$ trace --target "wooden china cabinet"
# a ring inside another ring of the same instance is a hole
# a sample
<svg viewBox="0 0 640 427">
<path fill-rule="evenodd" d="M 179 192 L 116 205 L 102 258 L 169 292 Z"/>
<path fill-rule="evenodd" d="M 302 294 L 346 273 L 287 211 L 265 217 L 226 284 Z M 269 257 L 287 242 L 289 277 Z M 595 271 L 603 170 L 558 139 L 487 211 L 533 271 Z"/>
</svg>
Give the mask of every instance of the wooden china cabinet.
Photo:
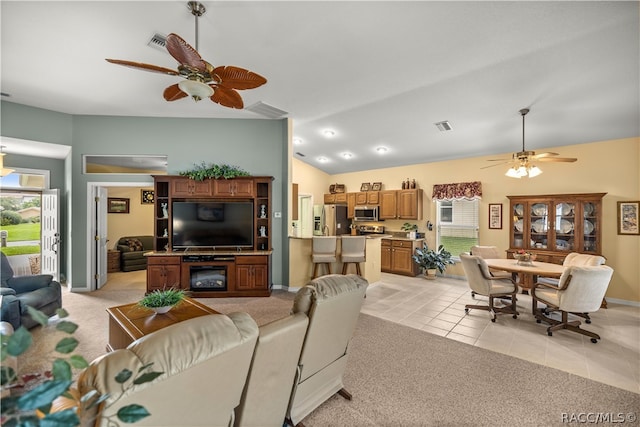
<svg viewBox="0 0 640 427">
<path fill-rule="evenodd" d="M 535 255 L 538 261 L 562 264 L 566 255 L 572 252 L 601 255 L 602 237 L 602 199 L 606 193 L 583 193 L 579 194 L 530 195 L 526 196 L 507 196 L 510 201 L 510 246 L 507 252 L 507 258 L 514 258 L 514 254 L 522 250 Z M 519 284 L 525 290 L 531 288 L 536 279 L 529 275 L 520 275 Z M 602 307 L 606 307 L 605 300 Z"/>
</svg>

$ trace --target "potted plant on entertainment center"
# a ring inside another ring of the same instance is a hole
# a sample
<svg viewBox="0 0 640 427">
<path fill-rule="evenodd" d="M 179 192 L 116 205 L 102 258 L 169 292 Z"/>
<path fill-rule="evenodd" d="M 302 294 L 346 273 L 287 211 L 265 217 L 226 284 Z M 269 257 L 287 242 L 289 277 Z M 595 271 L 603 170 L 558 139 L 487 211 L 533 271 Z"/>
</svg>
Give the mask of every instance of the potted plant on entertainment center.
<svg viewBox="0 0 640 427">
<path fill-rule="evenodd" d="M 455 262 L 451 259 L 452 254 L 446 250 L 442 244 L 435 250 L 430 250 L 425 242 L 422 248 L 423 249 L 417 248 L 413 257 L 414 262 L 418 264 L 422 269 L 427 279 L 433 280 L 436 276 L 436 271 L 438 271 L 442 274 L 446 269 L 447 265 L 451 265 Z"/>
</svg>

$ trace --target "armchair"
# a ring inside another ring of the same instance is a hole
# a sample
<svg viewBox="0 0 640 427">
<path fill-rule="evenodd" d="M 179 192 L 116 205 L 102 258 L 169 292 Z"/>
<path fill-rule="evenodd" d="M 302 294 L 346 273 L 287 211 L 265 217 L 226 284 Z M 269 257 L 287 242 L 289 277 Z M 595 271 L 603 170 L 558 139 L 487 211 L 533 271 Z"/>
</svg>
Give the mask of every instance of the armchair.
<svg viewBox="0 0 640 427">
<path fill-rule="evenodd" d="M 568 321 L 568 314 L 595 312 L 599 309 L 613 273 L 613 269 L 605 265 L 597 266 L 570 266 L 563 271 L 558 286 L 537 282 L 532 289 L 533 312 L 537 323 L 545 322 L 551 325 L 547 329 L 547 335 L 552 336 L 554 330 L 567 329 L 591 337 L 591 342 L 596 343 L 600 336 L 595 333 L 580 328 L 581 321 Z M 545 310 L 538 309 L 537 302 L 542 302 L 552 309 L 561 311 L 561 321 L 554 319 L 547 316 Z"/>
<path fill-rule="evenodd" d="M 477 294 L 489 297 L 489 306 L 466 304 L 464 313 L 468 313 L 470 309 L 477 309 L 490 311 L 491 317 L 491 321 L 495 322 L 498 313 L 506 313 L 511 314 L 515 320 L 519 314 L 516 308 L 516 295 L 518 288 L 515 282 L 509 278 L 499 277 L 492 276 L 486 263 L 482 257 L 464 254 L 460 254 L 460 258 L 471 290 Z M 504 298 L 509 297 L 511 301 L 511 306 L 499 307 L 494 307 L 494 298 Z"/>
<path fill-rule="evenodd" d="M 287 422 L 294 426 L 321 404 L 336 393 L 349 400 L 351 396 L 344 388 L 342 378 L 348 358 L 348 346 L 355 329 L 368 283 L 364 278 L 356 275 L 345 275 L 331 274 L 312 280 L 296 293 L 292 313 L 305 313 L 310 319 L 299 360 L 297 372 L 287 411 Z"/>
<path fill-rule="evenodd" d="M 0 251 L 0 295 L 2 295 L 2 301 L 0 309 L 0 320 L 10 323 L 15 330 L 22 325 L 30 329 L 38 324 L 28 313 L 27 306 L 30 306 L 50 316 L 54 315 L 57 309 L 62 307 L 61 283 L 53 280 L 53 276 L 46 274 L 14 277 L 14 272 L 6 255 Z"/>
<path fill-rule="evenodd" d="M 113 425 L 103 417 L 115 415 L 120 407 L 135 403 L 144 406 L 151 415 L 137 422 L 141 426 L 233 426 L 234 408 L 238 407 L 258 336 L 258 328 L 254 320 L 246 313 L 232 313 L 227 316 L 218 314 L 202 316 L 169 326 L 139 339 L 127 347 L 104 355 L 94 361 L 80 375 L 77 382 L 80 397 L 94 390 L 101 395 L 110 395 L 99 407 L 104 410 L 94 423 L 99 408 L 95 407 L 82 413 L 83 426 L 102 427 Z M 125 368 L 135 372 L 143 366 L 152 362 L 152 370 L 165 373 L 152 381 L 132 386 L 121 395 L 122 386 L 114 380 L 115 375 Z"/>
<path fill-rule="evenodd" d="M 144 254 L 154 249 L 154 240 L 153 236 L 127 236 L 119 239 L 116 245 L 116 250 L 121 251 L 121 270 L 125 272 L 132 271 L 147 269 L 147 259 Z"/>
<path fill-rule="evenodd" d="M 499 253 L 497 246 L 485 246 L 475 245 L 471 247 L 470 252 L 471 255 L 478 256 L 484 259 L 495 259 L 502 258 Z M 515 279 L 516 274 L 498 270 L 493 269 L 489 269 L 492 276 L 497 277 L 509 279 Z M 475 291 L 471 291 L 471 296 L 475 297 L 476 294 Z"/>
</svg>

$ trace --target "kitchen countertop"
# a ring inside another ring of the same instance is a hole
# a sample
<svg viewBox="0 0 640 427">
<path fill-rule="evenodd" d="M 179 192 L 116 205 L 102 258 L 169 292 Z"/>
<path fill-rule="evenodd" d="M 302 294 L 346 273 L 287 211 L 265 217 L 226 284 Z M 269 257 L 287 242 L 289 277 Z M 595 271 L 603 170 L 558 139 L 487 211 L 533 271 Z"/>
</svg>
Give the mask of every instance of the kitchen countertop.
<svg viewBox="0 0 640 427">
<path fill-rule="evenodd" d="M 377 239 L 388 238 L 392 238 L 394 237 L 390 234 L 370 234 L 366 235 L 362 235 L 368 239 Z M 309 240 L 313 239 L 311 238 L 313 237 L 307 237 L 289 236 L 290 239 Z M 350 235 L 345 235 L 345 236 L 349 237 L 353 237 Z M 342 236 L 343 235 L 339 236 L 335 237 L 341 238 Z M 317 236 L 320 237 L 324 237 L 322 236 Z"/>
</svg>

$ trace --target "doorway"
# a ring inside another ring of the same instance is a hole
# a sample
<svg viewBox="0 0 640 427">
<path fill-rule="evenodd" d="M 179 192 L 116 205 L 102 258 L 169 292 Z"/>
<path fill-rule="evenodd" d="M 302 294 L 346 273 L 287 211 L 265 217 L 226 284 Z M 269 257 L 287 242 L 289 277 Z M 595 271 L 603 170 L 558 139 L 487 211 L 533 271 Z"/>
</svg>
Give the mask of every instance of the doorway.
<svg viewBox="0 0 640 427">
<path fill-rule="evenodd" d="M 153 191 L 153 184 L 144 182 L 89 182 L 87 190 L 88 197 L 87 216 L 88 229 L 87 234 L 87 282 L 89 291 L 97 290 L 106 283 L 109 271 L 118 271 L 109 268 L 109 255 L 114 255 L 118 240 L 122 237 L 144 235 L 153 235 L 153 202 L 149 203 L 149 191 Z M 119 202 L 126 203 L 127 209 L 108 210 L 109 199 L 115 199 Z"/>
</svg>

